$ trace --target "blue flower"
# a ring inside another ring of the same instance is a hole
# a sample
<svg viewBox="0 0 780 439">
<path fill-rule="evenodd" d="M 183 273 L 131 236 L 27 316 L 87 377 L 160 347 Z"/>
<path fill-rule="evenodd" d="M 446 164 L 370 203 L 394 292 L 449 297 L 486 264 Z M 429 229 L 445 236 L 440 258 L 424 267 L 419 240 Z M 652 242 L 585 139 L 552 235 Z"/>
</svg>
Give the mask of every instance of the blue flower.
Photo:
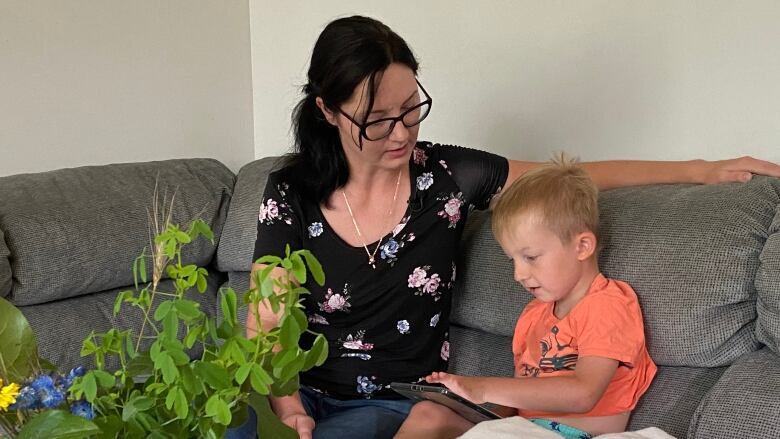
<svg viewBox="0 0 780 439">
<path fill-rule="evenodd" d="M 61 390 L 56 388 L 52 388 L 51 390 L 44 391 L 39 393 L 41 397 L 41 404 L 46 408 L 55 408 L 62 404 L 65 400 L 65 394 Z"/>
<path fill-rule="evenodd" d="M 433 183 L 433 172 L 426 172 L 416 178 L 416 183 L 418 190 L 427 190 Z"/>
<path fill-rule="evenodd" d="M 381 251 L 380 256 L 382 259 L 395 258 L 397 252 L 399 248 L 398 242 L 391 238 L 381 247 Z"/>
<path fill-rule="evenodd" d="M 83 366 L 78 366 L 78 367 L 71 369 L 69 373 L 60 379 L 57 384 L 62 386 L 66 390 L 70 388 L 75 378 L 84 376 L 86 370 Z"/>
<path fill-rule="evenodd" d="M 62 404 L 65 400 L 65 395 L 61 386 L 56 386 L 53 378 L 49 375 L 41 375 L 34 379 L 30 386 L 34 390 L 35 396 L 35 405 L 41 406 L 45 408 L 55 408 Z"/>
<path fill-rule="evenodd" d="M 323 231 L 323 226 L 321 222 L 313 222 L 308 228 L 309 236 L 312 237 L 317 237 L 321 235 Z"/>
<path fill-rule="evenodd" d="M 28 410 L 37 409 L 41 408 L 40 402 L 36 391 L 30 386 L 26 386 L 21 389 L 19 394 L 17 395 L 15 403 L 8 408 L 11 410 Z"/>
<path fill-rule="evenodd" d="M 372 382 L 371 379 L 375 379 L 375 377 L 357 376 L 357 392 L 360 393 L 365 394 L 369 396 L 374 392 L 381 388 Z"/>
<path fill-rule="evenodd" d="M 54 381 L 52 377 L 48 375 L 41 375 L 36 378 L 33 381 L 30 385 L 34 390 L 39 391 L 54 390 Z"/>
<path fill-rule="evenodd" d="M 71 406 L 71 413 L 78 416 L 91 421 L 94 417 L 94 412 L 93 408 L 91 404 L 84 400 L 80 400 Z"/>
</svg>

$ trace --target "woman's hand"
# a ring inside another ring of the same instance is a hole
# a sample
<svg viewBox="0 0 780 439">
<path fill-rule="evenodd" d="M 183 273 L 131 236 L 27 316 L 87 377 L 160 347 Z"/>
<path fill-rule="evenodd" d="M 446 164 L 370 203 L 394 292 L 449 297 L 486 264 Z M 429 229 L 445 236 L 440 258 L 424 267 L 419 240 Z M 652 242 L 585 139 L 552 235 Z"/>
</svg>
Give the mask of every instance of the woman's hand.
<svg viewBox="0 0 780 439">
<path fill-rule="evenodd" d="M 315 425 L 315 421 L 308 415 L 300 413 L 294 413 L 296 414 L 291 414 L 281 419 L 282 422 L 296 431 L 301 439 L 312 439 L 312 435 Z"/>
<path fill-rule="evenodd" d="M 751 180 L 754 174 L 780 177 L 780 165 L 766 161 L 753 158 L 749 156 L 742 156 L 744 157 L 734 159 L 714 161 L 697 161 L 695 165 L 697 168 L 697 173 L 700 177 L 700 183 L 709 184 L 731 182 L 746 182 Z"/>
<path fill-rule="evenodd" d="M 477 404 L 485 403 L 483 387 L 480 383 L 480 378 L 463 376 L 441 372 L 434 372 L 425 378 L 428 383 L 439 383 L 444 385 L 455 393 Z"/>
</svg>

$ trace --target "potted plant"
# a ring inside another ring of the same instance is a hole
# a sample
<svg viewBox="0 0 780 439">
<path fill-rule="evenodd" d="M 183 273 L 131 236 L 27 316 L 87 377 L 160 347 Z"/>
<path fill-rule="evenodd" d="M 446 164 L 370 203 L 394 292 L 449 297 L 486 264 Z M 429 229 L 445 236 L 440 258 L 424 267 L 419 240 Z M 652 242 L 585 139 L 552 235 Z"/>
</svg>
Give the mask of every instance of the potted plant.
<svg viewBox="0 0 780 439">
<path fill-rule="evenodd" d="M 249 405 L 258 413 L 259 430 L 272 437 L 295 437 L 295 433 L 275 418 L 268 407 L 266 396 L 290 394 L 299 388 L 298 373 L 323 363 L 327 355 L 327 342 L 321 334 L 317 335 L 309 350 L 299 347 L 300 336 L 308 330 L 301 297 L 309 292 L 303 286 L 310 277 L 321 286 L 324 282 L 323 271 L 317 259 L 307 250 L 289 250 L 282 256 L 265 256 L 256 261 L 267 265 L 266 269 L 253 273 L 251 289 L 238 295 L 231 287 L 219 290 L 219 306 L 223 317 L 221 321 L 203 312 L 199 303 L 186 297 L 195 290 L 201 294 L 205 291 L 208 273 L 205 268 L 182 263 L 182 249 L 196 239 L 214 240 L 213 232 L 205 222 L 196 219 L 184 229 L 171 222 L 170 209 L 160 215 L 151 215 L 153 234 L 151 250 L 143 252 L 132 265 L 136 288 L 117 294 L 113 314 L 135 311 L 143 314 L 143 323 L 140 328 L 113 328 L 103 333 L 92 332 L 83 342 L 81 355 L 94 357 L 95 368 L 88 371 L 78 368 L 60 376 L 54 366 L 38 358 L 35 337 L 20 311 L 8 302 L 0 298 L 0 392 L 0 437 L 56 437 L 141 438 L 221 437 L 228 427 L 245 421 Z M 267 332 L 260 331 L 248 337 L 238 319 L 239 300 L 256 313 L 261 301 L 280 315 L 279 326 Z M 107 371 L 106 360 L 109 355 L 119 359 L 120 368 Z M 173 291 L 162 291 L 159 283 L 167 276 L 174 285 Z M 289 275 L 274 279 L 270 274 L 275 267 L 283 267 Z M 202 353 L 194 359 L 187 352 L 197 345 L 202 348 Z"/>
</svg>

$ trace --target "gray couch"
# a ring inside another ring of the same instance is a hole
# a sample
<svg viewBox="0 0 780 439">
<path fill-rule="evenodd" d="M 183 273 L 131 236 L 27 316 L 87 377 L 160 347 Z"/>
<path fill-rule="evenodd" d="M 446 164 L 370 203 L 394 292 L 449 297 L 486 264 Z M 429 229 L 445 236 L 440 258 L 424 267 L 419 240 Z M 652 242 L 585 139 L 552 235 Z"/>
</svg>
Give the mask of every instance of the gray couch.
<svg viewBox="0 0 780 439">
<path fill-rule="evenodd" d="M 780 274 L 780 179 L 756 178 L 749 183 L 712 186 L 666 185 L 620 189 L 602 193 L 601 267 L 607 275 L 630 282 L 639 295 L 644 313 L 650 352 L 660 371 L 631 418 L 630 429 L 655 425 L 680 438 L 733 438 L 780 437 Z M 179 160 L 174 170 L 166 162 L 90 167 L 0 178 L 0 293 L 19 305 L 37 332 L 43 355 L 66 367 L 82 362 L 77 356 L 79 342 L 91 329 L 102 330 L 110 324 L 113 295 L 133 283 L 129 264 L 147 242 L 145 213 L 156 174 L 170 187 L 178 186 L 184 204 L 176 217 L 183 222 L 197 214 L 209 221 L 219 237 L 218 246 L 194 248 L 188 257 L 207 265 L 214 274 L 202 306 L 216 312 L 214 293 L 225 277 L 235 289 L 245 290 L 256 231 L 256 214 L 267 174 L 276 162 L 272 157 L 244 165 L 236 179 L 222 164 L 208 160 Z M 490 234 L 490 213 L 473 212 L 468 221 L 459 258 L 460 281 L 453 298 L 451 370 L 465 374 L 508 375 L 512 373 L 511 336 L 515 320 L 530 296 L 512 280 L 512 269 Z M 133 318 L 120 315 L 121 324 L 133 324 Z"/>
</svg>

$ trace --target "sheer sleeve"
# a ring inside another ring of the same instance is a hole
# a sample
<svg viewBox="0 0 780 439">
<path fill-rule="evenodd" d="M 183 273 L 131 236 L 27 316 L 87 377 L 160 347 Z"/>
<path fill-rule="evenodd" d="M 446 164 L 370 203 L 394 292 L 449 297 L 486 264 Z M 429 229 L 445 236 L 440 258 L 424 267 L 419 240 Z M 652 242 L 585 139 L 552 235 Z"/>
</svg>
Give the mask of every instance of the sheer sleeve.
<svg viewBox="0 0 780 439">
<path fill-rule="evenodd" d="M 503 187 L 507 179 L 509 166 L 507 158 L 488 152 L 452 145 L 432 145 L 437 160 L 447 171 L 452 177 L 463 193 L 465 200 L 476 208 L 482 210 L 487 209 L 491 200 Z"/>
<path fill-rule="evenodd" d="M 281 180 L 278 173 L 273 173 L 269 176 L 258 213 L 257 236 L 254 249 L 253 262 L 262 256 L 267 255 L 283 256 L 285 252 L 285 247 L 289 244 L 292 251 L 301 248 L 302 242 L 300 211 L 299 204 L 295 202 L 296 198 L 288 184 Z"/>
</svg>

